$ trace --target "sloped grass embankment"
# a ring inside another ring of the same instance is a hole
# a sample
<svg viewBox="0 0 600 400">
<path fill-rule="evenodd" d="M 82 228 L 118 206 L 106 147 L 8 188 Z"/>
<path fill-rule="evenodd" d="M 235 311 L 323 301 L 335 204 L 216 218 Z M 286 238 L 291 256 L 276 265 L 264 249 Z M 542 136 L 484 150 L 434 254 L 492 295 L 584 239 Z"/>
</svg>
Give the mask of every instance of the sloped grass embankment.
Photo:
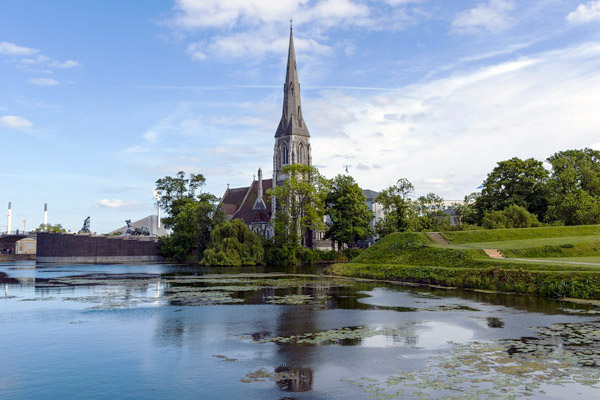
<svg viewBox="0 0 600 400">
<path fill-rule="evenodd" d="M 395 233 L 385 237 L 347 264 L 336 264 L 330 267 L 330 273 L 346 276 L 458 287 L 469 289 L 478 289 L 541 295 L 548 297 L 572 297 L 584 299 L 600 299 L 600 267 L 594 266 L 524 262 L 488 259 L 480 249 L 463 249 L 434 245 L 427 235 L 422 233 Z M 482 240 L 498 240 L 498 236 L 488 237 Z M 598 232 L 599 227 L 595 225 L 594 232 Z M 589 229 L 591 227 L 576 227 Z"/>
</svg>

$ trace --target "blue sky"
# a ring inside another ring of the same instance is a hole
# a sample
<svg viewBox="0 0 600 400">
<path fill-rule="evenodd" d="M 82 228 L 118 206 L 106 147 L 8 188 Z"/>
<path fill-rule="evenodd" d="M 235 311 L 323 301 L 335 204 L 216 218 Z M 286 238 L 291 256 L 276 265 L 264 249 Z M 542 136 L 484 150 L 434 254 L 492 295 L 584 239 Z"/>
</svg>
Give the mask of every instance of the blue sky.
<svg viewBox="0 0 600 400">
<path fill-rule="evenodd" d="M 13 228 L 36 227 L 42 222 L 44 201 L 49 204 L 49 221 L 77 231 L 87 215 L 91 216 L 93 231 L 106 232 L 154 212 L 151 190 L 156 179 L 182 170 L 206 175 L 208 191 L 222 196 L 228 182 L 233 186 L 248 185 L 259 167 L 271 176 L 273 138 L 280 116 L 290 18 L 294 19 L 294 32 L 305 119 L 312 135 L 313 161 L 328 178 L 342 172 L 345 164 L 362 187 L 379 190 L 406 176 L 421 194 L 434 192 L 448 199 L 459 199 L 476 189 L 496 162 L 514 156 L 543 159 L 556 151 L 600 145 L 600 1 L 537 0 L 533 1 L 501 0 L 250 0 L 104 1 L 100 2 L 0 0 L 0 143 L 2 166 L 0 173 L 0 208 L 13 201 Z"/>
</svg>

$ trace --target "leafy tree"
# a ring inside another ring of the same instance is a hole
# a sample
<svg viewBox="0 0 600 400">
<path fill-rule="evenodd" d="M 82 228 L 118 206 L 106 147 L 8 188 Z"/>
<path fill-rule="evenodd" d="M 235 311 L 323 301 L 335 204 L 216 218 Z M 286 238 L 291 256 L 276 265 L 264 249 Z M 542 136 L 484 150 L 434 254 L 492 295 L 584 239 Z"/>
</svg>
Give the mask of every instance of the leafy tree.
<svg viewBox="0 0 600 400">
<path fill-rule="evenodd" d="M 215 226 L 224 220 L 224 214 L 218 202 L 218 198 L 208 193 L 197 192 L 204 185 L 205 179 L 201 174 L 191 174 L 189 179 L 185 177 L 185 173 L 181 171 L 174 177 L 167 177 L 157 180 L 157 190 L 160 194 L 161 200 L 161 205 L 167 216 L 163 220 L 165 226 L 172 229 L 171 235 L 161 238 L 161 253 L 167 258 L 180 262 L 195 262 L 200 259 L 210 240 L 210 233 Z"/>
<path fill-rule="evenodd" d="M 323 219 L 325 214 L 324 209 L 324 201 L 331 183 L 321 175 L 317 169 L 311 166 L 300 164 L 293 164 L 285 167 L 280 171 L 288 176 L 283 185 L 274 187 L 267 192 L 271 196 L 275 196 L 279 209 L 276 215 L 276 223 L 275 230 L 277 235 L 289 236 L 294 243 L 298 242 L 300 237 L 304 235 L 304 244 L 310 245 L 307 233 L 313 230 L 324 229 Z"/>
<path fill-rule="evenodd" d="M 482 222 L 482 226 L 489 229 L 516 228 L 521 228 L 536 227 L 541 225 L 536 216 L 530 213 L 524 208 L 517 205 L 513 204 L 501 211 L 490 211 L 485 214 Z"/>
<path fill-rule="evenodd" d="M 251 231 L 243 221 L 236 219 L 236 220 L 223 222 L 215 227 L 210 234 L 210 243 L 208 247 L 204 252 L 200 264 L 204 265 L 243 266 L 262 264 L 264 251 L 261 238 Z"/>
<path fill-rule="evenodd" d="M 325 212 L 331 219 L 325 236 L 338 242 L 338 250 L 341 251 L 343 243 L 354 243 L 359 240 L 367 238 L 371 233 L 370 223 L 374 217 L 373 213 L 366 204 L 366 199 L 362 190 L 351 176 L 339 175 L 333 179 L 331 191 L 327 195 L 325 199 Z"/>
<path fill-rule="evenodd" d="M 484 214 L 490 211 L 501 211 L 513 204 L 521 206 L 539 217 L 545 216 L 549 197 L 548 184 L 549 172 L 544 168 L 543 163 L 532 158 L 524 160 L 514 157 L 510 159 L 499 162 L 483 183 L 483 189 L 475 204 L 477 222 L 481 222 Z"/>
<path fill-rule="evenodd" d="M 464 197 L 463 205 L 461 204 L 454 206 L 454 209 L 459 218 L 459 224 L 477 224 L 479 220 L 475 206 L 477 201 L 481 194 L 478 192 L 474 192 Z"/>
<path fill-rule="evenodd" d="M 175 177 L 167 176 L 156 181 L 156 189 L 159 195 L 161 209 L 165 212 L 166 216 L 162 218 L 162 222 L 167 229 L 173 227 L 174 219 L 183 209 L 189 200 L 207 201 L 211 201 L 213 195 L 201 193 L 201 189 L 204 185 L 206 180 L 202 174 L 190 174 L 189 178 L 186 177 L 185 172 L 179 171 Z"/>
<path fill-rule="evenodd" d="M 56 225 L 48 224 L 40 224 L 40 226 L 34 231 L 39 232 L 46 232 L 61 233 L 65 233 L 66 229 L 61 226 L 63 225 L 59 224 L 54 224 Z"/>
<path fill-rule="evenodd" d="M 414 202 L 412 204 L 414 210 L 411 230 L 418 231 L 427 231 L 448 229 L 450 226 L 449 216 L 444 211 L 444 199 L 433 193 L 428 193 L 427 195 L 421 196 Z"/>
<path fill-rule="evenodd" d="M 582 150 L 569 150 L 555 153 L 546 160 L 552 165 L 553 172 L 550 183 L 551 198 L 546 220 L 550 222 L 557 221 L 567 225 L 596 224 L 600 223 L 600 152 L 587 148 Z"/>
<path fill-rule="evenodd" d="M 414 192 L 414 187 L 406 178 L 400 178 L 397 183 L 384 190 L 376 197 L 375 202 L 381 204 L 385 213 L 385 217 L 376 223 L 376 230 L 378 234 L 382 236 L 397 231 L 402 232 L 410 230 L 412 209 L 410 199 L 407 197 Z"/>
</svg>

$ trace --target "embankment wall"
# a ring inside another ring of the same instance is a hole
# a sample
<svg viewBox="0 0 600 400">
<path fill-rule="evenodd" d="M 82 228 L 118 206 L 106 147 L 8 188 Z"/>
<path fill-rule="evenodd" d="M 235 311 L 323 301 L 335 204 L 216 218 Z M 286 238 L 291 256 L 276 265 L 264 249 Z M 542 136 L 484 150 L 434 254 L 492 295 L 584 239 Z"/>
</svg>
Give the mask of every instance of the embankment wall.
<svg viewBox="0 0 600 400">
<path fill-rule="evenodd" d="M 133 237 L 78 235 L 39 232 L 37 238 L 37 255 L 36 259 L 38 263 L 118 263 L 141 262 L 159 262 L 164 260 L 159 253 L 158 239 L 146 237 Z"/>
</svg>

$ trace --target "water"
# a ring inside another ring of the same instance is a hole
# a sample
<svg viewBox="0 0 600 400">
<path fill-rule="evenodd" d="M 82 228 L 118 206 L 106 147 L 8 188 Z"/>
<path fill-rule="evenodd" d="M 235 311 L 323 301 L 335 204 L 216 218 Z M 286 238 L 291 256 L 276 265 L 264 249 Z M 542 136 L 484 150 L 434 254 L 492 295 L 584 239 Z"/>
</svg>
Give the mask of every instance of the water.
<svg viewBox="0 0 600 400">
<path fill-rule="evenodd" d="M 600 313 L 595 307 L 520 296 L 433 289 L 352 280 L 264 269 L 205 269 L 164 265 L 101 265 L 37 266 L 32 262 L 0 263 L 0 349 L 0 399 L 139 399 L 143 398 L 270 399 L 509 398 L 600 398 Z"/>
</svg>

